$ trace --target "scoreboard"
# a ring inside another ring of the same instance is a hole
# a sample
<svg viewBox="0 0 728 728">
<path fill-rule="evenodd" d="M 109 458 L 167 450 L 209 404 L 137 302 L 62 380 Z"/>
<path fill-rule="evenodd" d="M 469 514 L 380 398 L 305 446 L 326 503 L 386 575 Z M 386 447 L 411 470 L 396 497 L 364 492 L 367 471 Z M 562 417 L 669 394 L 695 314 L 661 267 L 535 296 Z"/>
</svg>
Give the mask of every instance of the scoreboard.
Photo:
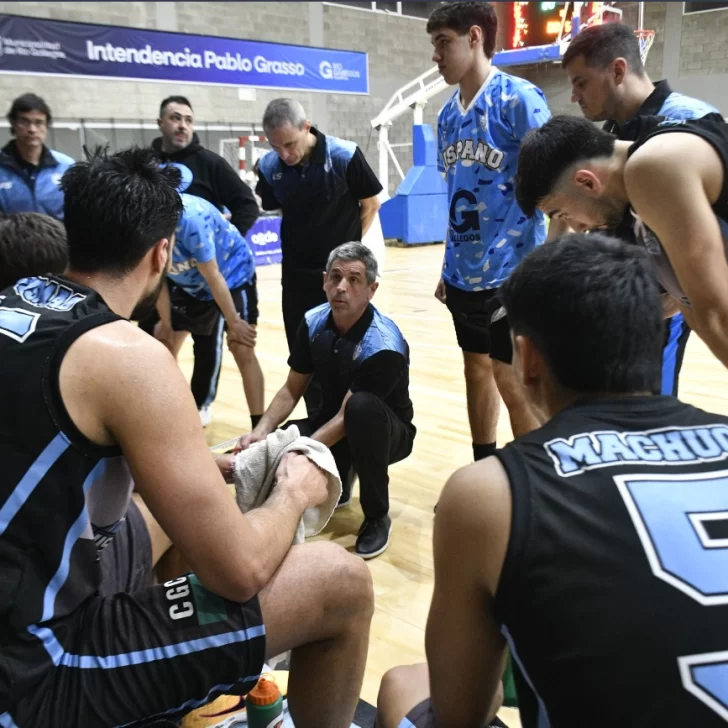
<svg viewBox="0 0 728 728">
<path fill-rule="evenodd" d="M 511 12 L 503 12 L 499 20 L 504 20 L 504 36 L 505 50 L 552 44 L 558 40 L 560 36 L 570 33 L 574 2 L 513 2 L 504 4 L 505 8 L 512 7 Z M 612 3 L 600 2 L 584 2 L 580 14 L 581 23 L 605 10 Z M 607 11 L 603 20 L 609 20 Z"/>
</svg>

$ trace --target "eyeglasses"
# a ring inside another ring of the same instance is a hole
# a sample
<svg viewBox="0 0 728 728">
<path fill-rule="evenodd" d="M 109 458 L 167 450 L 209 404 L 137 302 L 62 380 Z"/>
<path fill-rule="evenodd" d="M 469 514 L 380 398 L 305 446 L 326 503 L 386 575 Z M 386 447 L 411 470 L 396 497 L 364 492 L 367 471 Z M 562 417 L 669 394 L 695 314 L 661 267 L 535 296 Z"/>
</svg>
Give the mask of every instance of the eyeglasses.
<svg viewBox="0 0 728 728">
<path fill-rule="evenodd" d="M 18 126 L 28 129 L 32 127 L 35 127 L 39 129 L 44 129 L 47 125 L 47 121 L 44 119 L 32 119 L 21 117 L 16 119 L 14 123 Z"/>
</svg>

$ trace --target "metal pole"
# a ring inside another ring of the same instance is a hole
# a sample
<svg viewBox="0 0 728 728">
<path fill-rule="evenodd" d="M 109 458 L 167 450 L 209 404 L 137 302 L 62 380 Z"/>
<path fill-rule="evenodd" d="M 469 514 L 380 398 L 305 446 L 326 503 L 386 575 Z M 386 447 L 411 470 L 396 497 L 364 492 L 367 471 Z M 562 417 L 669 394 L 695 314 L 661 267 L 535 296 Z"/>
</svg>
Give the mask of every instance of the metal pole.
<svg viewBox="0 0 728 728">
<path fill-rule="evenodd" d="M 416 102 L 414 109 L 414 125 L 423 125 L 423 116 L 424 104 L 420 102 Z"/>
<path fill-rule="evenodd" d="M 644 27 L 644 2 L 638 2 L 638 29 L 643 31 Z"/>
<path fill-rule="evenodd" d="M 581 11 L 583 2 L 574 2 L 574 6 L 572 15 L 571 28 L 571 38 L 574 38 L 578 33 L 580 29 L 581 23 Z"/>
<path fill-rule="evenodd" d="M 386 194 L 389 195 L 388 178 L 388 167 L 389 163 L 387 145 L 388 147 L 388 123 L 383 123 L 379 129 L 379 180 Z"/>
</svg>

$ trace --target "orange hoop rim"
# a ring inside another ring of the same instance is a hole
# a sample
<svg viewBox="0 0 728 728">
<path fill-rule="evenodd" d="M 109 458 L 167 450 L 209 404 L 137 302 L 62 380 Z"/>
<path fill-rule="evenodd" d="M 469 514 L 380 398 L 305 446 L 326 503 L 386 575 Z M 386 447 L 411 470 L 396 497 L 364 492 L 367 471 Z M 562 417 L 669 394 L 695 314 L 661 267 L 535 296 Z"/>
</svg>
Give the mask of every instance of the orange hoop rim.
<svg viewBox="0 0 728 728">
<path fill-rule="evenodd" d="M 633 32 L 639 39 L 653 37 L 656 31 L 648 29 L 640 29 Z"/>
</svg>

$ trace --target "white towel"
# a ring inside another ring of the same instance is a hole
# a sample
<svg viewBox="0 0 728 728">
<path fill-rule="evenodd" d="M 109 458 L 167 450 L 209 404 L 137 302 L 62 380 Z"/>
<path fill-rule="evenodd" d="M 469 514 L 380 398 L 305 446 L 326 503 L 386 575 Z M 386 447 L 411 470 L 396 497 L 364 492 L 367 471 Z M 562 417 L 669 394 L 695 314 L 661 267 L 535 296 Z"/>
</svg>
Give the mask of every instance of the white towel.
<svg viewBox="0 0 728 728">
<path fill-rule="evenodd" d="M 252 445 L 246 450 L 239 452 L 235 459 L 233 473 L 236 492 L 236 499 L 241 511 L 246 512 L 262 505 L 269 496 L 274 484 L 276 470 L 284 454 L 291 451 L 302 452 L 328 475 L 328 496 L 325 502 L 319 506 L 307 509 L 299 523 L 293 542 L 295 544 L 303 543 L 305 539 L 321 532 L 328 522 L 338 503 L 342 490 L 342 484 L 334 458 L 329 449 L 323 444 L 306 437 L 301 437 L 297 426 L 293 425 L 284 430 L 280 429 L 268 435 L 266 439 Z"/>
</svg>

